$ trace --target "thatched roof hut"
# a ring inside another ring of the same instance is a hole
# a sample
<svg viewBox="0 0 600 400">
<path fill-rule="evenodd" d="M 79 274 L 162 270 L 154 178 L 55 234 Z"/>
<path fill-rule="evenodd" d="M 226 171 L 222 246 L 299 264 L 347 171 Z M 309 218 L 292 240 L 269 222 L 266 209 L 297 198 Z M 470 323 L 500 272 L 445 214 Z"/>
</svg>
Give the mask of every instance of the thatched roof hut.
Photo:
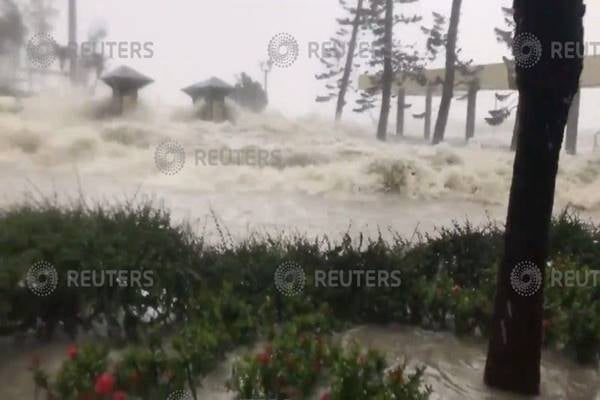
<svg viewBox="0 0 600 400">
<path fill-rule="evenodd" d="M 137 103 L 138 94 L 138 90 L 155 81 L 150 78 L 131 68 L 126 66 L 121 66 L 116 69 L 108 73 L 101 78 L 113 91 L 113 97 L 118 108 L 117 112 L 122 112 L 124 99 L 125 98 L 129 99 L 133 104 Z"/>
<path fill-rule="evenodd" d="M 225 104 L 225 97 L 229 95 L 234 91 L 234 87 L 220 79 L 215 77 L 213 77 L 205 81 L 199 82 L 182 89 L 182 91 L 190 96 L 195 105 L 199 99 L 203 99 L 206 103 L 205 107 L 201 110 L 201 117 L 204 119 L 219 122 L 229 118 Z"/>
</svg>

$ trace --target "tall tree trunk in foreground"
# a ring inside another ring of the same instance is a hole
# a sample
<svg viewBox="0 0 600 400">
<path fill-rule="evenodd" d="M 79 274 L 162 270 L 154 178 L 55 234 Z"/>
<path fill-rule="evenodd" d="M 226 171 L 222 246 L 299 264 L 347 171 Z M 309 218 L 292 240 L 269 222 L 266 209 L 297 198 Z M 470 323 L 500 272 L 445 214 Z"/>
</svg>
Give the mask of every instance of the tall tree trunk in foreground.
<svg viewBox="0 0 600 400">
<path fill-rule="evenodd" d="M 350 77 L 353 65 L 357 41 L 358 34 L 361 22 L 361 18 L 363 11 L 363 6 L 364 0 L 359 0 L 355 10 L 356 13 L 352 28 L 352 32 L 347 51 L 347 56 L 343 74 L 341 80 L 336 109 L 336 115 L 335 120 L 340 121 L 342 116 L 344 107 L 346 103 L 345 98 L 350 81 Z"/>
<path fill-rule="evenodd" d="M 454 92 L 456 69 L 456 64 L 457 58 L 456 51 L 458 36 L 458 27 L 459 25 L 462 0 L 453 0 L 449 26 L 447 36 L 446 51 L 445 74 L 440 105 L 436 124 L 434 129 L 433 144 L 437 144 L 443 141 L 449 115 L 450 108 Z"/>
<path fill-rule="evenodd" d="M 392 58 L 393 30 L 394 0 L 386 0 L 385 11 L 384 40 L 384 66 L 382 78 L 382 101 L 380 114 L 377 133 L 377 138 L 385 141 L 386 137 L 391 99 L 391 93 L 394 76 L 393 71 Z"/>
<path fill-rule="evenodd" d="M 543 281 L 548 252 L 548 239 L 560 149 L 571 103 L 578 90 L 579 79 L 583 66 L 582 58 L 551 58 L 551 42 L 583 44 L 583 15 L 586 11 L 582 0 L 514 0 L 516 35 L 533 34 L 540 40 L 543 49 L 540 61 L 529 67 L 517 66 L 517 83 L 520 95 L 519 132 L 505 234 L 505 253 L 498 271 L 495 304 L 484 379 L 487 385 L 501 389 L 532 395 L 539 393 L 542 332 Z"/>
</svg>

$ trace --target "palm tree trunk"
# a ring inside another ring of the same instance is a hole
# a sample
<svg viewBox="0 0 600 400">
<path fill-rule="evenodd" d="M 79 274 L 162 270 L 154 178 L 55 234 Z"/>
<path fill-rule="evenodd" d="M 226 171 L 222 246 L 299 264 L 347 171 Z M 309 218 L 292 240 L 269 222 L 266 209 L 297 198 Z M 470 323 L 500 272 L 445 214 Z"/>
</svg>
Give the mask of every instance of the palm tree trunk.
<svg viewBox="0 0 600 400">
<path fill-rule="evenodd" d="M 498 271 L 495 303 L 484 380 L 490 386 L 529 395 L 537 395 L 540 390 L 540 370 L 542 335 L 543 297 L 543 282 L 548 252 L 548 240 L 560 150 L 571 103 L 578 90 L 579 79 L 583 66 L 583 58 L 552 59 L 549 50 L 553 42 L 570 42 L 583 44 L 583 15 L 586 9 L 581 0 L 514 0 L 515 17 L 517 34 L 527 33 L 535 35 L 540 41 L 544 50 L 540 61 L 530 68 L 517 66 L 517 83 L 520 95 L 519 130 L 506 227 L 504 256 Z"/>
</svg>

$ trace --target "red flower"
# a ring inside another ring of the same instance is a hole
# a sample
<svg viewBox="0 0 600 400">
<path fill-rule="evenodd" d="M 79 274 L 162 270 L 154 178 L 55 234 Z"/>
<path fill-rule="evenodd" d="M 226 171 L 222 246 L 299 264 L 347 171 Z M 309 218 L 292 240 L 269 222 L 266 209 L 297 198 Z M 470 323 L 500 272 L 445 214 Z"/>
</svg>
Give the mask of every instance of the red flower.
<svg viewBox="0 0 600 400">
<path fill-rule="evenodd" d="M 115 378 L 109 373 L 105 372 L 98 377 L 95 384 L 95 392 L 100 395 L 109 395 L 113 392 L 115 383 Z"/>
<path fill-rule="evenodd" d="M 258 354 L 257 356 L 257 360 L 261 365 L 265 366 L 269 364 L 271 359 L 271 354 L 270 354 L 266 351 L 263 352 Z"/>
<path fill-rule="evenodd" d="M 78 347 L 75 345 L 70 345 L 67 350 L 68 357 L 72 360 L 74 360 L 76 357 L 77 359 L 78 351 Z"/>
<path fill-rule="evenodd" d="M 121 391 L 117 391 L 113 394 L 112 399 L 113 400 L 126 400 L 127 398 L 127 396 L 125 392 Z"/>
<path fill-rule="evenodd" d="M 329 400 L 331 399 L 331 395 L 330 392 L 327 392 L 322 395 L 321 394 L 320 400 Z"/>
</svg>

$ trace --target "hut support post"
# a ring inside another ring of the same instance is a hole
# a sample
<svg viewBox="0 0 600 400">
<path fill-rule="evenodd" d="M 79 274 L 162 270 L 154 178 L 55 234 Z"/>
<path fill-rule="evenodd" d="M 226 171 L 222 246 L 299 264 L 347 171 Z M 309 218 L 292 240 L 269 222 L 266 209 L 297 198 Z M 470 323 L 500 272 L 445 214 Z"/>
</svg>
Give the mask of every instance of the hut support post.
<svg viewBox="0 0 600 400">
<path fill-rule="evenodd" d="M 575 155 L 577 152 L 577 141 L 578 135 L 579 119 L 581 96 L 581 91 L 578 91 L 574 98 L 570 109 L 566 133 L 566 141 L 565 146 L 567 154 Z"/>
<path fill-rule="evenodd" d="M 397 116 L 396 133 L 397 135 L 402 136 L 404 135 L 405 111 L 405 88 L 400 88 L 398 92 Z"/>
<path fill-rule="evenodd" d="M 114 112 L 119 115 L 123 113 L 124 107 L 124 102 L 123 95 L 122 91 L 116 88 L 113 88 L 113 102 Z"/>
<path fill-rule="evenodd" d="M 134 104 L 137 104 L 138 102 L 138 90 L 136 89 L 130 93 L 130 95 Z"/>
<path fill-rule="evenodd" d="M 468 94 L 467 116 L 466 125 L 466 141 L 474 137 L 475 130 L 476 114 L 476 104 L 477 100 L 478 86 L 476 82 L 474 82 L 469 85 Z"/>
<path fill-rule="evenodd" d="M 432 85 L 428 83 L 426 88 L 425 111 L 424 135 L 425 139 L 429 139 L 431 135 L 432 110 L 432 105 L 433 89 Z"/>
</svg>

